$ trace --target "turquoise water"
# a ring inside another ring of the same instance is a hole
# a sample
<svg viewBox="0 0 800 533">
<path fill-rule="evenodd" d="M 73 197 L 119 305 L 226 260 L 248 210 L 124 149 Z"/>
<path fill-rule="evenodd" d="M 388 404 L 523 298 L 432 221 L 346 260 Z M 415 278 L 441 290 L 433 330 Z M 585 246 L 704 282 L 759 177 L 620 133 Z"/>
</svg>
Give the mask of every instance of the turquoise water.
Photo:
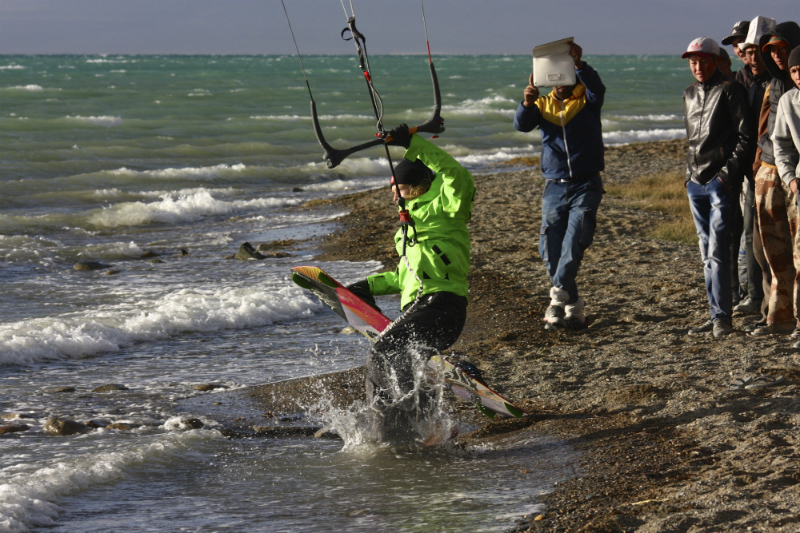
<svg viewBox="0 0 800 533">
<path fill-rule="evenodd" d="M 355 155 L 333 171 L 327 170 L 311 127 L 308 97 L 297 59 L 289 56 L 0 56 L 0 397 L 0 413 L 29 413 L 30 431 L 0 438 L 0 531 L 25 531 L 40 527 L 66 531 L 114 530 L 105 520 L 111 509 L 126 508 L 125 522 L 137 530 L 169 530 L 178 516 L 187 530 L 322 530 L 327 524 L 367 532 L 393 525 L 396 530 L 422 530 L 433 519 L 440 530 L 501 530 L 537 508 L 537 499 L 555 480 L 573 474 L 570 455 L 555 443 L 507 443 L 508 455 L 488 449 L 396 457 L 392 450 L 309 440 L 232 443 L 220 436 L 216 420 L 195 412 L 207 425 L 196 431 L 181 424 L 180 402 L 199 394 L 192 385 L 215 382 L 229 390 L 277 380 L 338 370 L 363 364 L 367 341 L 340 334 L 342 324 L 325 307 L 286 279 L 289 267 L 316 262 L 313 238 L 336 229 L 337 208 L 293 209 L 306 201 L 387 184 L 388 166 L 379 148 Z M 516 133 L 511 124 L 531 67 L 529 56 L 449 56 L 434 58 L 440 78 L 446 131 L 436 141 L 474 171 L 491 170 L 492 163 L 539 152 L 540 135 Z M 693 81 L 683 62 L 671 57 L 587 57 L 609 87 L 602 120 L 607 144 L 683 137 L 681 91 Z M 304 60 L 327 140 L 339 148 L 371 139 L 375 130 L 362 75 L 351 57 L 313 56 Z M 376 56 L 371 59 L 375 84 L 385 100 L 385 125 L 423 122 L 431 113 L 432 95 L 427 60 L 419 56 Z M 81 437 L 53 438 L 42 431 L 50 416 L 137 424 L 136 431 L 99 430 Z M 285 238 L 297 239 L 288 257 L 251 262 L 227 260 L 245 240 L 255 244 Z M 382 266 L 366 257 L 362 261 L 319 264 L 343 283 L 359 279 Z M 376 477 L 413 508 L 424 509 L 421 517 L 399 516 L 392 501 L 374 497 L 369 479 Z M 122 383 L 130 390 L 109 394 L 91 393 L 92 388 L 107 383 Z M 92 260 L 109 265 L 105 270 L 74 271 L 75 262 Z M 441 521 L 438 515 L 444 501 L 462 518 Z M 75 386 L 75 394 L 47 394 L 54 386 Z M 140 259 L 145 250 L 158 252 L 160 263 Z M 388 297 L 380 306 L 397 314 L 397 301 Z M 299 511 L 317 506 L 320 514 L 311 518 Z M 492 471 L 473 486 L 467 480 Z M 264 526 L 267 515 L 280 529 Z M 430 473 L 438 483 L 420 483 Z M 296 481 L 315 480 L 317 489 Z"/>
</svg>

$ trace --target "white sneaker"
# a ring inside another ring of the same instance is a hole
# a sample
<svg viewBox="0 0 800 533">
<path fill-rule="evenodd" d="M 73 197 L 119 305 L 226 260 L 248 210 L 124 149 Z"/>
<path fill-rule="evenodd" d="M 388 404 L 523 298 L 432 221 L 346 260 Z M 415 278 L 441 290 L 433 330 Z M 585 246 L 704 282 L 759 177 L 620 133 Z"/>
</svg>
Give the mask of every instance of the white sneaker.
<svg viewBox="0 0 800 533">
<path fill-rule="evenodd" d="M 565 326 L 570 329 L 577 330 L 585 329 L 588 325 L 588 321 L 584 313 L 584 301 L 579 298 L 576 302 L 565 306 Z"/>
<path fill-rule="evenodd" d="M 565 304 L 569 297 L 565 290 L 555 287 L 551 287 L 550 294 L 551 300 L 550 304 L 545 313 L 543 320 L 545 323 L 545 329 L 549 331 L 556 331 L 562 329 L 566 326 L 565 315 Z"/>
</svg>

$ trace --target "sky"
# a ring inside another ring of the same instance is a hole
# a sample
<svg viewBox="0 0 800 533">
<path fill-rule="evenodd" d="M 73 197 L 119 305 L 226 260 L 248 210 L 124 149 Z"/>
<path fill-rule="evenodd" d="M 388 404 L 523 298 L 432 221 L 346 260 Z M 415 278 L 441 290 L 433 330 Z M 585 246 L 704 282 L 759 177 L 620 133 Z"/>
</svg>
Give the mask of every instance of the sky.
<svg viewBox="0 0 800 533">
<path fill-rule="evenodd" d="M 707 36 L 720 41 L 729 34 L 734 23 L 761 15 L 783 21 L 800 19 L 800 0 L 765 0 L 758 2 L 739 0 L 424 0 L 424 6 L 432 54 L 529 54 L 533 46 L 573 35 L 586 54 L 681 54 L 693 38 Z M 0 55 L 13 54 L 294 54 L 294 47 L 280 0 L 0 0 Z M 369 54 L 405 54 L 426 53 L 420 0 L 343 0 L 348 10 L 353 2 L 358 29 L 366 36 Z M 347 22 L 341 0 L 284 0 L 302 54 L 353 54 L 354 46 L 339 37 Z"/>
</svg>

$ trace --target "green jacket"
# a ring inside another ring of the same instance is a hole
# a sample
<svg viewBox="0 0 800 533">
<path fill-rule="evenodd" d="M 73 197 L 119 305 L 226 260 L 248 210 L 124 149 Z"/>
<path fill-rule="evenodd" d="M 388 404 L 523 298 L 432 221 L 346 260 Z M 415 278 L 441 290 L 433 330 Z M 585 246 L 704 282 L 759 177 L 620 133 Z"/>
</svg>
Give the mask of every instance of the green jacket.
<svg viewBox="0 0 800 533">
<path fill-rule="evenodd" d="M 430 188 L 426 193 L 408 202 L 406 206 L 414 222 L 418 241 L 416 245 L 406 247 L 406 255 L 412 268 L 423 282 L 423 293 L 448 292 L 467 297 L 468 289 L 467 278 L 470 261 L 470 238 L 467 223 L 471 216 L 474 195 L 476 191 L 472 175 L 442 149 L 414 134 L 404 157 L 412 162 L 418 159 L 436 173 Z M 395 271 L 372 275 L 367 278 L 372 295 L 381 295 L 402 293 L 401 308 L 405 308 L 417 298 L 419 283 L 401 258 Z M 394 234 L 398 254 L 402 253 L 402 230 Z M 409 237 L 413 237 L 415 229 L 409 229 Z"/>
</svg>

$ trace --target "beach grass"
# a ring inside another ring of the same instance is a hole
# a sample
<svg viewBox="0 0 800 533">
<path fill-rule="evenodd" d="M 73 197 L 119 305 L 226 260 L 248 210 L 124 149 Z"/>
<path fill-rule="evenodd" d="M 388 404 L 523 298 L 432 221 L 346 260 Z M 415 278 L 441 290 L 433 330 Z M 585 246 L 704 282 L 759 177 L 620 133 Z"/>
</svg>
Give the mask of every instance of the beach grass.
<svg viewBox="0 0 800 533">
<path fill-rule="evenodd" d="M 671 215 L 661 223 L 648 230 L 647 237 L 689 244 L 697 244 L 697 237 L 684 185 L 684 176 L 679 172 L 654 175 L 645 175 L 631 182 L 622 184 L 610 183 L 604 184 L 606 192 L 610 197 L 617 198 L 621 206 Z"/>
</svg>

